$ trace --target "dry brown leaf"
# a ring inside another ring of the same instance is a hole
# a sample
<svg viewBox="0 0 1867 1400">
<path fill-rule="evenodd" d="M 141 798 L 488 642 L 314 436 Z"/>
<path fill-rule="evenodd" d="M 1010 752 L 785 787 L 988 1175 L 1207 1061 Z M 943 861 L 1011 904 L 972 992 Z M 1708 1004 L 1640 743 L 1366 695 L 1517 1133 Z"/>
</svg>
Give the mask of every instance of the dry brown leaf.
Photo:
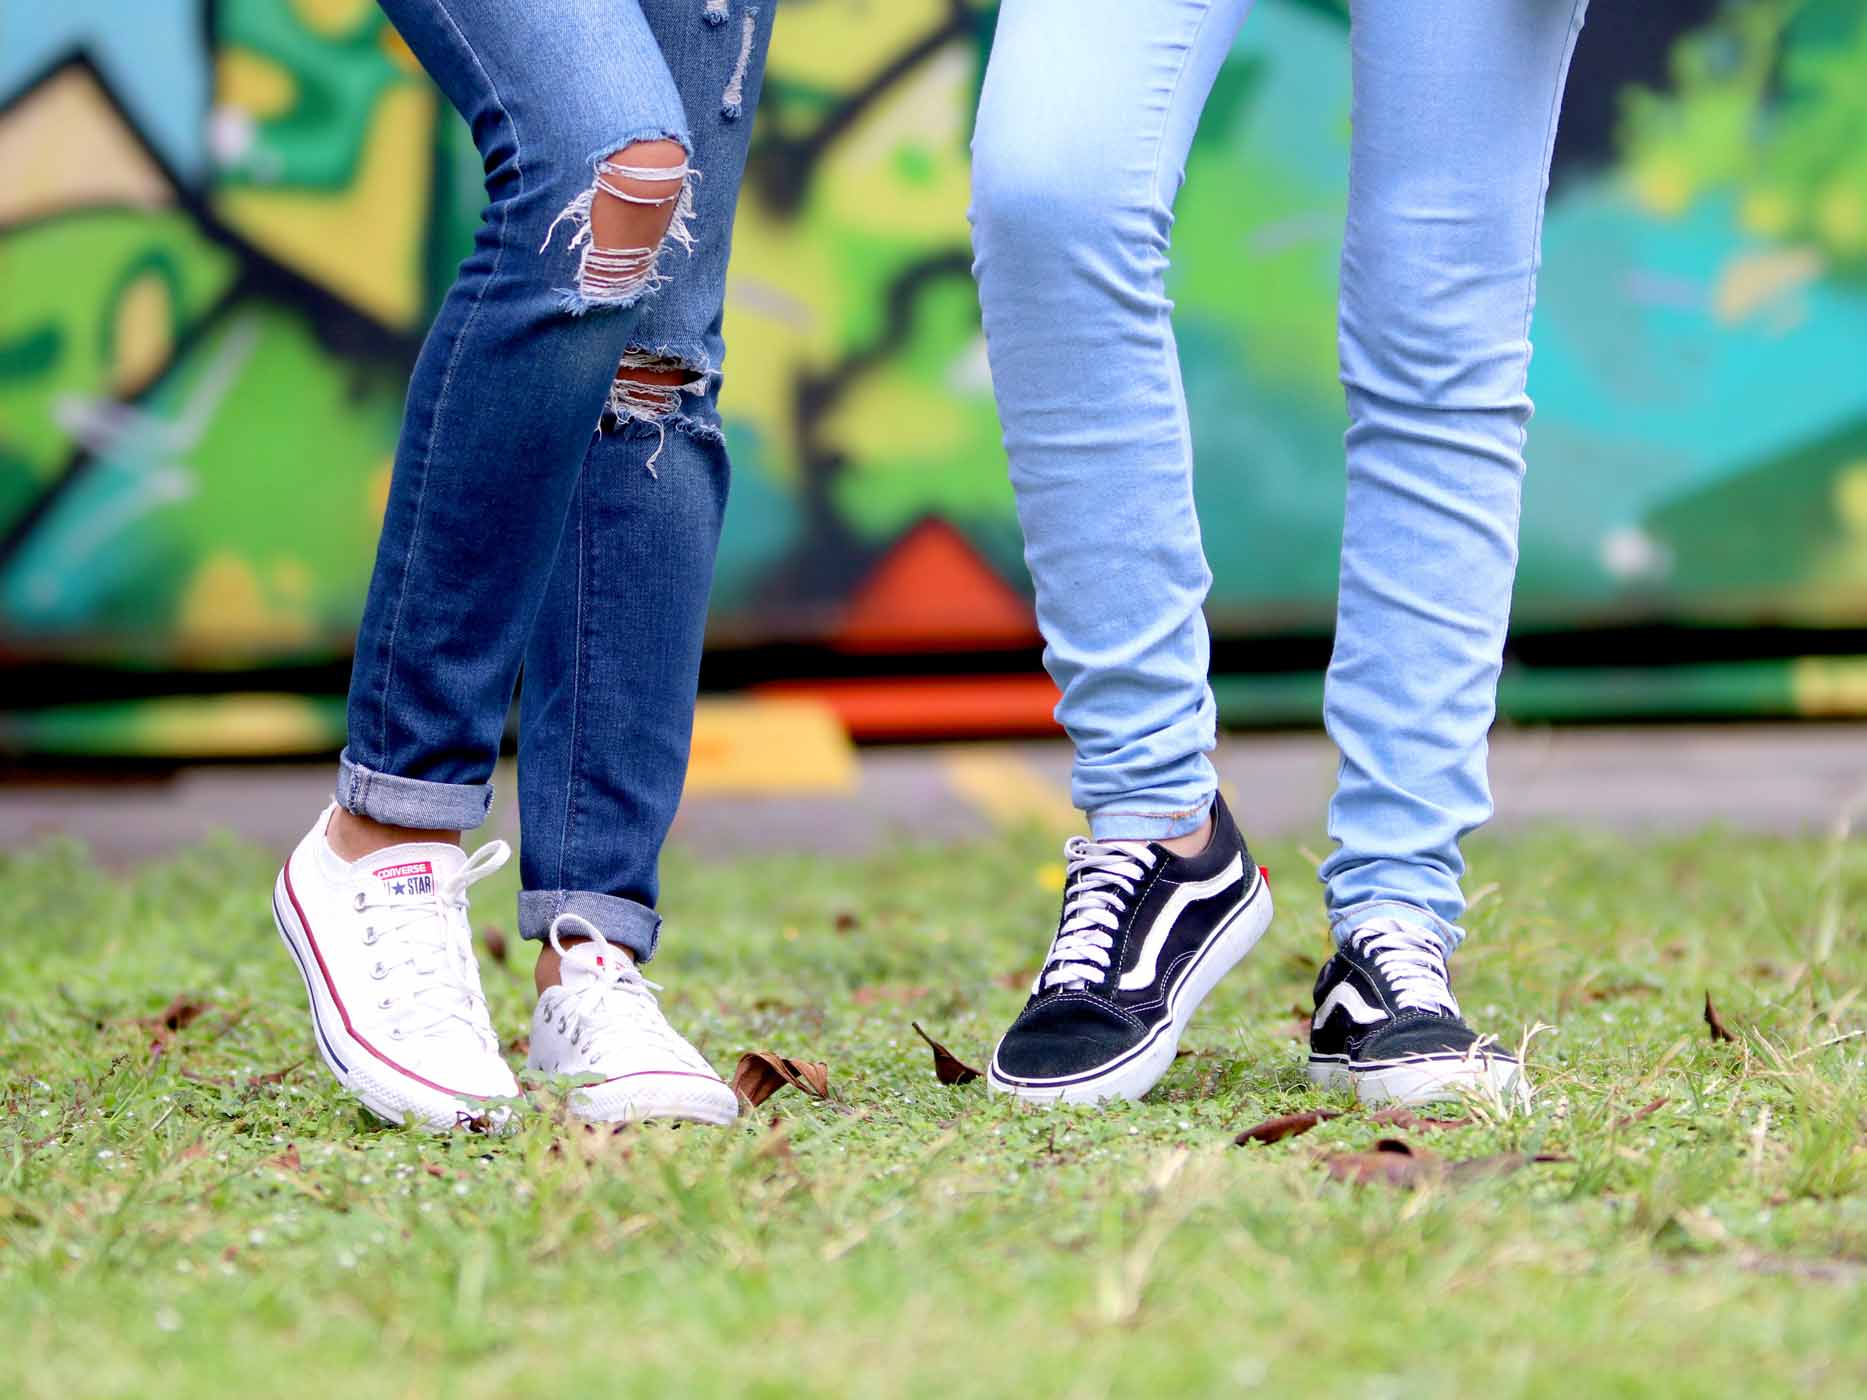
<svg viewBox="0 0 1867 1400">
<path fill-rule="evenodd" d="M 1661 1096 L 1653 1100 L 1638 1110 L 1615 1120 L 1611 1127 L 1618 1130 L 1650 1117 L 1669 1101 L 1667 1097 Z"/>
<path fill-rule="evenodd" d="M 1300 1040 L 1308 1037 L 1312 1029 L 1312 1014 L 1293 1004 L 1289 1013 L 1293 1019 L 1284 1023 L 1278 1033 L 1281 1037 Z"/>
<path fill-rule="evenodd" d="M 304 1063 L 302 1058 L 278 1070 L 255 1075 L 249 1078 L 248 1083 L 255 1085 L 271 1085 L 280 1083 L 294 1070 Z"/>
<path fill-rule="evenodd" d="M 992 980 L 994 984 L 1005 989 L 1017 991 L 1022 990 L 1028 991 L 1038 974 L 1034 969 L 1026 972 L 1009 972 L 995 976 Z"/>
<path fill-rule="evenodd" d="M 1401 1139 L 1381 1139 L 1370 1152 L 1335 1154 L 1326 1157 L 1323 1162 L 1332 1178 L 1361 1184 L 1378 1183 L 1401 1187 L 1411 1187 L 1425 1180 L 1436 1178 L 1446 1169 L 1443 1159 L 1427 1150 L 1414 1147 Z"/>
<path fill-rule="evenodd" d="M 184 1029 L 211 1008 L 209 1004 L 184 995 L 176 995 L 163 1010 L 152 1017 L 142 1018 L 142 1023 L 151 1029 L 173 1033 Z"/>
<path fill-rule="evenodd" d="M 302 1162 L 295 1144 L 289 1144 L 284 1152 L 268 1160 L 268 1164 L 279 1169 L 293 1172 L 302 1171 Z"/>
<path fill-rule="evenodd" d="M 1511 1173 L 1531 1164 L 1568 1161 L 1573 1159 L 1557 1154 L 1502 1153 L 1449 1164 L 1438 1155 L 1398 1139 L 1384 1139 L 1376 1143 L 1372 1152 L 1330 1155 L 1323 1160 L 1332 1178 L 1363 1184 L 1375 1183 L 1410 1188 L 1432 1179 L 1460 1183 Z"/>
<path fill-rule="evenodd" d="M 436 1162 L 423 1162 L 423 1168 L 426 1173 L 438 1179 L 446 1179 L 447 1171 Z"/>
<path fill-rule="evenodd" d="M 826 1063 L 790 1059 L 769 1051 L 752 1051 L 741 1056 L 733 1080 L 733 1089 L 754 1108 L 788 1084 L 811 1097 L 828 1098 L 828 1068 Z"/>
<path fill-rule="evenodd" d="M 506 933 L 499 926 L 489 925 L 483 928 L 481 937 L 488 954 L 496 964 L 503 966 L 507 963 L 509 952 L 509 945 Z"/>
<path fill-rule="evenodd" d="M 1733 1042 L 1736 1038 L 1725 1026 L 1708 991 L 1705 998 L 1704 1019 L 1709 1028 L 1710 1039 L 1714 1042 Z"/>
<path fill-rule="evenodd" d="M 1371 1122 L 1404 1130 L 1433 1130 L 1450 1129 L 1469 1126 L 1477 1120 L 1470 1117 L 1451 1119 L 1428 1118 L 1416 1116 L 1405 1108 L 1395 1107 L 1378 1111 L 1368 1116 Z"/>
<path fill-rule="evenodd" d="M 148 1049 L 152 1057 L 160 1057 L 166 1053 L 169 1043 L 178 1032 L 194 1022 L 210 1008 L 209 1004 L 195 1000 L 185 995 L 177 995 L 164 1009 L 153 1016 L 136 1018 L 135 1023 L 151 1033 Z"/>
<path fill-rule="evenodd" d="M 836 932 L 847 933 L 855 930 L 861 927 L 861 917 L 854 913 L 846 910 L 837 912 L 833 919 L 833 927 Z"/>
<path fill-rule="evenodd" d="M 980 1071 L 959 1059 L 944 1045 L 932 1037 L 916 1022 L 910 1022 L 913 1028 L 932 1050 L 935 1074 L 940 1083 L 948 1085 L 964 1085 L 980 1077 Z"/>
<path fill-rule="evenodd" d="M 530 1044 L 528 1034 L 520 1034 L 507 1042 L 504 1048 L 507 1054 L 521 1056 L 528 1056 Z"/>
<path fill-rule="evenodd" d="M 1235 1136 L 1234 1143 L 1241 1146 L 1251 1142 L 1272 1143 L 1310 1131 L 1320 1123 L 1341 1116 L 1339 1111 L 1320 1109 L 1285 1115 L 1266 1120 L 1244 1130 Z"/>
</svg>

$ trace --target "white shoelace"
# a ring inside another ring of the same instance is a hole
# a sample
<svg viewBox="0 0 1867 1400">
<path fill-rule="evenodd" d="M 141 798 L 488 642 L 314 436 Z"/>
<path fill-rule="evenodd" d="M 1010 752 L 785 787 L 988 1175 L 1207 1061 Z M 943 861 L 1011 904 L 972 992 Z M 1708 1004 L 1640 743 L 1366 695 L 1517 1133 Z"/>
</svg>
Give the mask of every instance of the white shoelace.
<svg viewBox="0 0 1867 1400">
<path fill-rule="evenodd" d="M 1099 843 L 1083 837 L 1072 837 L 1065 845 L 1066 872 L 1065 897 L 1060 924 L 1034 991 L 1099 982 L 1107 975 L 1114 935 L 1138 886 L 1156 860 L 1144 843 Z"/>
<path fill-rule="evenodd" d="M 511 855 L 509 844 L 497 839 L 476 850 L 458 870 L 436 882 L 432 896 L 419 902 L 372 900 L 365 891 L 358 894 L 354 906 L 358 913 L 380 908 L 389 911 L 392 921 L 368 926 L 365 942 L 391 945 L 388 955 L 377 963 L 371 974 L 381 981 L 398 962 L 411 968 L 420 980 L 408 998 L 430 1012 L 429 1019 L 413 1025 L 406 1016 L 397 1022 L 392 1035 L 397 1039 L 455 1034 L 454 1023 L 463 1024 L 486 1049 L 497 1054 L 498 1042 L 490 1027 L 487 1004 L 477 975 L 465 913 L 469 906 L 468 887 L 505 866 Z M 385 997 L 378 1007 L 392 1009 L 394 997 Z"/>
<path fill-rule="evenodd" d="M 667 1023 L 655 995 L 662 987 L 643 976 L 630 955 L 614 951 L 603 957 L 593 979 L 569 991 L 559 1025 L 592 1062 L 602 1063 L 610 1055 L 631 1060 L 639 1057 L 641 1040 L 647 1039 L 683 1063 L 706 1069 L 696 1050 Z M 566 913 L 554 919 L 548 931 L 549 943 L 563 958 L 568 952 L 560 937 L 570 924 L 593 941 L 607 945 L 610 941 L 593 923 L 579 915 Z"/>
<path fill-rule="evenodd" d="M 1375 919 L 1351 933 L 1353 946 L 1372 957 L 1377 968 L 1393 989 L 1400 1008 L 1459 1017 L 1460 1009 L 1449 984 L 1442 945 L 1432 934 L 1392 919 Z"/>
</svg>

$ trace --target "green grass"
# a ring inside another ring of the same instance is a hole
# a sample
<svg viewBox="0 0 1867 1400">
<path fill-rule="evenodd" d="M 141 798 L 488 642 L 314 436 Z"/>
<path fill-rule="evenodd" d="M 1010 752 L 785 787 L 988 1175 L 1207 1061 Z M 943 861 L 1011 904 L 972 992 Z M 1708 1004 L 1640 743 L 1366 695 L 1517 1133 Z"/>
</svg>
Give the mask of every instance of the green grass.
<svg viewBox="0 0 1867 1400">
<path fill-rule="evenodd" d="M 723 1068 L 754 1047 L 830 1062 L 833 1102 L 784 1091 L 735 1129 L 585 1133 L 544 1112 L 513 1137 L 437 1139 L 377 1126 L 340 1095 L 312 1054 L 300 982 L 269 924 L 270 861 L 231 840 L 119 877 L 67 845 L 0 857 L 0 1393 L 52 1397 L 232 1392 L 363 1396 L 610 1394 L 1117 1395 L 1246 1389 L 1352 1396 L 1859 1393 L 1867 1379 L 1867 1110 L 1865 1025 L 1867 852 L 1850 844 L 1700 838 L 1656 844 L 1555 833 L 1475 847 L 1470 941 L 1455 964 L 1468 1014 L 1512 1041 L 1535 1022 L 1533 1114 L 1413 1137 L 1453 1160 L 1515 1150 L 1570 1158 L 1483 1180 L 1405 1190 L 1332 1181 L 1320 1160 L 1391 1134 L 1355 1112 L 1273 1146 L 1231 1147 L 1241 1126 L 1330 1099 L 1307 1088 L 1290 1026 L 1325 944 L 1307 857 L 1292 847 L 1267 850 L 1284 910 L 1262 948 L 1213 995 L 1168 1077 L 1145 1104 L 1040 1112 L 936 1082 L 911 1018 L 977 1064 L 1022 998 L 994 977 L 1031 968 L 1054 916 L 1047 840 L 864 860 L 673 864 L 667 878 L 668 943 L 655 969 L 672 1016 Z M 501 1031 L 525 1028 L 529 956 L 486 975 Z M 139 1023 L 181 993 L 212 1005 L 157 1057 Z M 509 879 L 478 900 L 479 922 L 509 925 Z M 1700 1015 L 1708 989 L 1738 1041 L 1713 1045 Z"/>
</svg>

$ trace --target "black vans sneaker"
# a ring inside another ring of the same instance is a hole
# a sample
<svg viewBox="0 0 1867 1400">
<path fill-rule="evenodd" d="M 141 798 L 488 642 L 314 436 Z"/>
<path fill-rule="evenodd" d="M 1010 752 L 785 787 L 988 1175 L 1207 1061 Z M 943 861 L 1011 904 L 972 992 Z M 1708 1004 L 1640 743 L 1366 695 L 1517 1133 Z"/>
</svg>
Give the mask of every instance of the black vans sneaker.
<svg viewBox="0 0 1867 1400">
<path fill-rule="evenodd" d="M 1528 1088 L 1519 1061 L 1467 1027 L 1452 993 L 1442 944 L 1431 933 L 1391 918 L 1378 918 L 1359 927 L 1321 970 L 1316 985 L 1308 1077 L 1324 1087 L 1353 1086 L 1364 1103 L 1414 1105 L 1463 1097 L 1474 1092 L 1503 1103 L 1527 1098 Z"/>
<path fill-rule="evenodd" d="M 1171 1066 L 1183 1029 L 1212 987 L 1259 941 L 1273 914 L 1269 889 L 1222 799 L 1214 799 L 1214 831 L 1205 851 L 1184 858 L 1153 842 L 1071 839 L 1066 846 L 1067 870 L 1059 927 L 1028 1003 L 995 1049 L 986 1079 L 992 1089 L 1039 1101 L 1091 1102 L 1113 1098 L 1140 1099 Z"/>
</svg>

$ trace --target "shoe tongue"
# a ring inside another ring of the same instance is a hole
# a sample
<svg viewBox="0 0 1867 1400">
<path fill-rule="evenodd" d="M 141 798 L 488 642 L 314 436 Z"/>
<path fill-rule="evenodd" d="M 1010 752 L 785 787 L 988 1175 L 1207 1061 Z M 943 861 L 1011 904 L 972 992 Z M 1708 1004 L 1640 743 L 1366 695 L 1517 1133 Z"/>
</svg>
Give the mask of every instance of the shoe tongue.
<svg viewBox="0 0 1867 1400">
<path fill-rule="evenodd" d="M 608 944 L 592 940 L 572 945 L 563 954 L 560 966 L 560 984 L 569 989 L 600 982 L 606 983 L 615 980 L 619 965 L 627 960 L 627 954 Z"/>
<path fill-rule="evenodd" d="M 432 898 L 439 884 L 466 864 L 467 855 L 460 847 L 445 843 L 411 843 L 386 849 L 360 859 L 352 865 L 353 877 L 365 881 L 373 899 L 392 904 L 424 902 Z"/>
<path fill-rule="evenodd" d="M 1383 916 L 1360 924 L 1355 931 L 1356 936 L 1372 939 L 1396 939 L 1428 947 L 1437 947 L 1436 941 L 1428 931 L 1391 916 Z"/>
<path fill-rule="evenodd" d="M 1102 845 L 1137 856 L 1145 856 L 1150 850 L 1153 843 L 1145 839 L 1131 838 L 1118 838 L 1101 842 Z"/>
</svg>

